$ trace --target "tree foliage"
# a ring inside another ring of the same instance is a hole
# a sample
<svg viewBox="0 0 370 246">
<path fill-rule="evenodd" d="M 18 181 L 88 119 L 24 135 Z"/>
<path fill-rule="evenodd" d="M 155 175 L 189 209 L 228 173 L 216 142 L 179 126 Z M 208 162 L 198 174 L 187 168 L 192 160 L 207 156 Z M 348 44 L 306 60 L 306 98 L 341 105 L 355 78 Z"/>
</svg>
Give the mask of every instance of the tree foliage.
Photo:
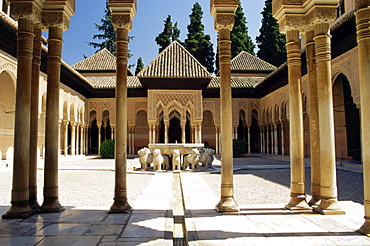
<svg viewBox="0 0 370 246">
<path fill-rule="evenodd" d="M 103 40 L 100 42 L 88 42 L 88 45 L 92 46 L 96 49 L 96 53 L 97 52 L 105 48 L 109 51 L 115 56 L 116 56 L 116 47 L 115 43 L 116 37 L 116 32 L 112 24 L 112 17 L 111 12 L 109 8 L 108 1 L 106 1 L 105 14 L 103 18 L 101 20 L 101 24 L 94 23 L 95 26 L 98 31 L 103 33 L 93 35 L 93 39 Z M 135 37 L 132 36 L 128 36 L 129 42 Z M 132 57 L 132 55 L 129 49 L 128 54 L 128 58 Z M 129 65 L 130 68 L 133 65 Z"/>
<path fill-rule="evenodd" d="M 180 30 L 178 27 L 177 21 L 173 26 L 171 19 L 171 15 L 168 15 L 168 16 L 164 22 L 164 27 L 163 31 L 159 34 L 157 36 L 155 39 L 156 42 L 159 47 L 159 53 L 161 52 L 167 47 L 174 41 L 178 41 L 180 43 L 182 42 L 179 40 L 180 34 Z"/>
<path fill-rule="evenodd" d="M 235 21 L 234 26 L 231 32 L 231 58 L 233 58 L 238 55 L 241 51 L 246 51 L 253 55 L 255 55 L 254 50 L 255 46 L 251 38 L 248 34 L 248 30 L 246 17 L 244 15 L 243 9 L 240 1 L 239 0 L 239 4 L 235 14 Z"/>
<path fill-rule="evenodd" d="M 262 24 L 260 31 L 260 35 L 255 39 L 258 45 L 259 51 L 257 52 L 257 56 L 262 59 L 276 66 L 279 66 L 286 61 L 287 57 L 286 52 L 286 48 L 285 44 L 286 42 L 285 35 L 279 32 L 279 27 L 277 21 L 272 14 L 272 0 L 266 0 L 264 10 L 260 13 L 263 15 Z"/>
<path fill-rule="evenodd" d="M 139 57 L 137 61 L 135 72 L 135 76 L 136 75 L 144 68 L 144 64 L 141 57 Z"/>
<path fill-rule="evenodd" d="M 112 24 L 112 17 L 111 12 L 108 5 L 108 1 L 106 1 L 106 5 L 104 18 L 101 19 L 101 24 L 94 23 L 97 30 L 103 33 L 93 35 L 93 39 L 103 40 L 101 41 L 103 42 L 88 42 L 89 45 L 94 47 L 95 48 L 97 52 L 105 48 L 109 51 L 114 55 L 116 55 L 116 51 L 115 40 L 116 32 Z"/>
<path fill-rule="evenodd" d="M 202 24 L 203 12 L 201 7 L 199 3 L 195 3 L 192 9 L 192 13 L 189 15 L 190 19 L 190 23 L 187 27 L 188 31 L 187 38 L 185 41 L 185 48 L 204 66 L 205 66 L 210 73 L 214 73 L 214 57 L 213 44 L 211 43 L 211 39 L 210 35 L 204 35 L 204 25 Z"/>
</svg>

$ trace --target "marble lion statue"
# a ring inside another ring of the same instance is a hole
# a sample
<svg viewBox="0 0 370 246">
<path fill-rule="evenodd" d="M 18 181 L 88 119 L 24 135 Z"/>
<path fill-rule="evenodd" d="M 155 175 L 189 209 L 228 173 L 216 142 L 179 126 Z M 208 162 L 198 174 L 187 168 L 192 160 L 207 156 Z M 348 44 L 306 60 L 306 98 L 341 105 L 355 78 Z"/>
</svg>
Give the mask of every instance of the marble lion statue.
<svg viewBox="0 0 370 246">
<path fill-rule="evenodd" d="M 153 160 L 154 170 L 161 170 L 161 165 L 162 165 L 164 161 L 164 157 L 161 154 L 161 153 L 160 149 L 154 149 L 153 154 Z"/>
<path fill-rule="evenodd" d="M 144 147 L 138 151 L 139 157 L 140 155 L 139 160 L 141 164 L 141 168 L 144 169 L 146 169 L 153 161 L 153 154 L 151 153 L 149 148 Z"/>
<path fill-rule="evenodd" d="M 172 169 L 175 170 L 180 170 L 181 168 L 181 164 L 180 153 L 178 149 L 174 149 L 173 151 L 172 160 Z"/>
<path fill-rule="evenodd" d="M 186 155 L 184 158 L 184 167 L 185 171 L 191 164 L 192 170 L 193 171 L 199 171 L 199 150 L 197 148 L 193 148 L 191 152 L 191 154 Z"/>
<path fill-rule="evenodd" d="M 203 148 L 201 152 L 199 157 L 199 161 L 208 169 L 212 168 L 212 163 L 214 159 L 214 156 L 213 156 L 215 152 L 216 151 L 210 148 Z"/>
</svg>

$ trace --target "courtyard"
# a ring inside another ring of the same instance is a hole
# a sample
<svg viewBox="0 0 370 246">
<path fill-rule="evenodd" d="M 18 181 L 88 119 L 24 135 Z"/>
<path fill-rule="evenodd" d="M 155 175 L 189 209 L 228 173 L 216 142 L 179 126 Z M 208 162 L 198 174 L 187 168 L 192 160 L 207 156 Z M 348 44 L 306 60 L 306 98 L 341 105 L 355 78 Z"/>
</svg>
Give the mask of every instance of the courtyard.
<svg viewBox="0 0 370 246">
<path fill-rule="evenodd" d="M 220 169 L 221 163 L 218 158 L 214 161 L 213 170 L 194 172 L 182 171 L 178 173 L 170 171 L 164 172 L 142 171 L 135 170 L 140 166 L 137 156 L 127 160 L 127 175 L 128 201 L 134 210 L 129 214 L 107 214 L 114 195 L 114 160 L 105 160 L 90 156 L 73 156 L 59 157 L 59 194 L 60 202 L 65 208 L 64 212 L 48 214 L 37 214 L 27 219 L 0 220 L 0 245 L 164 245 L 180 245 L 185 242 L 191 245 L 291 245 L 299 243 L 306 245 L 370 245 L 370 239 L 356 231 L 363 223 L 363 176 L 360 164 L 337 162 L 338 201 L 347 214 L 343 215 L 323 215 L 307 213 L 295 213 L 283 208 L 289 200 L 290 190 L 290 175 L 289 158 L 257 155 L 234 159 L 234 178 L 235 200 L 240 208 L 240 213 L 216 213 L 214 209 L 220 197 L 220 184 L 221 180 Z M 0 184 L 2 188 L 0 194 L 0 212 L 5 213 L 10 205 L 12 167 L 1 167 L 0 172 Z M 43 162 L 40 158 L 38 168 L 38 196 L 40 201 L 42 197 L 43 169 Z M 310 166 L 306 163 L 306 178 L 308 201 L 310 192 Z"/>
</svg>

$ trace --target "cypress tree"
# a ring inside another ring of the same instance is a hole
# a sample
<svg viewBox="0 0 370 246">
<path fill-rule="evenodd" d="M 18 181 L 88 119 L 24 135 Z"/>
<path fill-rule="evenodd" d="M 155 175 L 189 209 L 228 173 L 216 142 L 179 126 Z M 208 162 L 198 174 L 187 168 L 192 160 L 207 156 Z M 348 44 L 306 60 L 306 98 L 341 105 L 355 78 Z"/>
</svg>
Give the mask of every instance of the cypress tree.
<svg viewBox="0 0 370 246">
<path fill-rule="evenodd" d="M 260 35 L 255 39 L 258 45 L 259 51 L 257 52 L 257 56 L 262 59 L 276 66 L 279 66 L 286 61 L 287 58 L 285 42 L 286 43 L 285 35 L 279 32 L 279 27 L 277 21 L 272 14 L 272 0 L 266 0 L 264 10 L 260 13 L 263 15 L 262 24 L 260 30 Z"/>
<path fill-rule="evenodd" d="M 214 73 L 214 58 L 213 45 L 210 41 L 211 39 L 210 35 L 204 35 L 204 25 L 202 24 L 203 12 L 201 7 L 199 3 L 195 3 L 192 9 L 192 13 L 189 15 L 190 19 L 190 23 L 187 28 L 188 30 L 187 38 L 185 41 L 185 48 L 204 66 L 205 66 L 210 73 Z"/>
<path fill-rule="evenodd" d="M 102 32 L 101 34 L 97 34 L 93 35 L 93 39 L 104 40 L 100 43 L 96 42 L 88 42 L 88 45 L 92 46 L 96 49 L 96 53 L 97 52 L 105 48 L 109 51 L 115 56 L 116 56 L 116 45 L 115 47 L 116 32 L 112 24 L 112 16 L 109 8 L 108 1 L 106 1 L 105 14 L 103 19 L 101 19 L 101 25 L 94 23 L 95 26 L 98 31 Z M 128 36 L 129 42 L 135 37 L 133 36 Z M 132 55 L 128 49 L 128 58 L 132 57 Z M 132 64 L 128 66 L 129 68 L 133 66 Z"/>
<path fill-rule="evenodd" d="M 248 30 L 246 17 L 244 15 L 243 9 L 240 0 L 239 0 L 239 4 L 235 14 L 235 21 L 234 26 L 231 32 L 231 58 L 233 58 L 238 55 L 241 51 L 246 51 L 253 55 L 255 55 L 254 50 L 255 46 L 251 38 L 248 34 Z"/>
<path fill-rule="evenodd" d="M 155 39 L 156 42 L 159 47 L 159 53 L 163 51 L 165 48 L 171 44 L 172 34 L 173 36 L 172 32 L 173 26 L 172 27 L 171 15 L 168 15 L 168 16 L 164 22 L 164 28 L 162 32 L 163 33 L 158 34 L 156 38 Z"/>
<path fill-rule="evenodd" d="M 93 35 L 93 39 L 104 40 L 101 42 L 88 42 L 89 45 L 95 47 L 96 51 L 97 52 L 105 48 L 109 51 L 114 55 L 116 55 L 116 51 L 115 40 L 116 32 L 112 24 L 112 16 L 108 5 L 108 1 L 106 1 L 106 5 L 104 18 L 102 19 L 101 20 L 101 24 L 94 23 L 97 30 L 103 33 Z"/>
<path fill-rule="evenodd" d="M 139 57 L 137 61 L 135 72 L 135 76 L 136 75 L 144 68 L 144 64 L 141 57 Z"/>
</svg>

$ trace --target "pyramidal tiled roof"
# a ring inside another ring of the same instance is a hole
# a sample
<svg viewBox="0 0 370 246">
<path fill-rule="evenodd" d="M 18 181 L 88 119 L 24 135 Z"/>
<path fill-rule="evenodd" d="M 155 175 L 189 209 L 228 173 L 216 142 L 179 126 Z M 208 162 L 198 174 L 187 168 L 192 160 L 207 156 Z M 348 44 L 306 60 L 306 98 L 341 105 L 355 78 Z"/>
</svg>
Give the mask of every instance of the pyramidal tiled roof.
<svg viewBox="0 0 370 246">
<path fill-rule="evenodd" d="M 116 57 L 112 54 L 105 48 L 104 48 L 91 56 L 71 66 L 73 68 L 76 70 L 81 71 L 115 71 L 116 69 Z"/>
<path fill-rule="evenodd" d="M 87 77 L 87 80 L 92 84 L 94 88 L 107 89 L 111 89 L 116 88 L 116 76 L 98 76 L 96 77 Z M 127 79 L 127 87 L 130 88 L 141 88 L 143 87 L 139 80 L 136 76 L 128 76 Z"/>
<path fill-rule="evenodd" d="M 275 66 L 257 57 L 252 55 L 245 51 L 243 51 L 237 55 L 231 62 L 231 68 L 232 72 L 271 72 L 275 70 L 276 68 Z"/>
<path fill-rule="evenodd" d="M 211 78 L 211 75 L 203 65 L 195 58 L 180 44 L 176 41 L 175 41 L 164 50 L 150 63 L 137 75 L 140 78 Z"/>
<path fill-rule="evenodd" d="M 231 77 L 231 87 L 236 89 L 243 88 L 254 88 L 257 86 L 263 81 L 264 77 Z M 219 89 L 220 87 L 220 77 L 213 77 L 207 88 L 210 89 Z"/>
</svg>

